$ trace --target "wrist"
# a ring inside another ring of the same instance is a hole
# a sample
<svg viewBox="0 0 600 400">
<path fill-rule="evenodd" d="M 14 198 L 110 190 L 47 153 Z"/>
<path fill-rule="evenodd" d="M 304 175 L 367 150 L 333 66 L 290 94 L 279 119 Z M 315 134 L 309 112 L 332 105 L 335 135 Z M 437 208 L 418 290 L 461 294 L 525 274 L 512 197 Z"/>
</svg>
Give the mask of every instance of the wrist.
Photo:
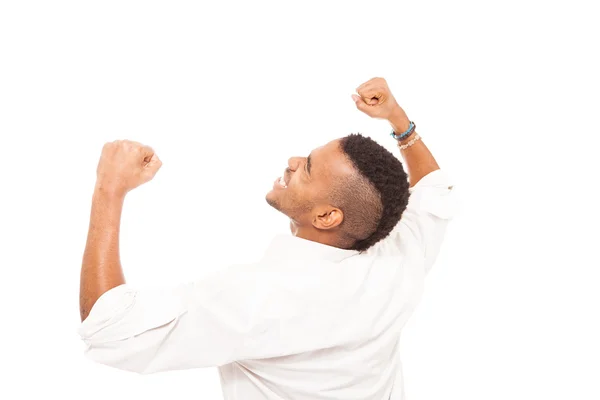
<svg viewBox="0 0 600 400">
<path fill-rule="evenodd" d="M 112 185 L 103 184 L 103 182 L 97 181 L 94 190 L 94 198 L 99 198 L 113 202 L 124 201 L 125 196 L 127 192 Z"/>
<path fill-rule="evenodd" d="M 413 130 L 414 131 L 400 140 L 398 140 L 398 145 L 401 145 L 411 141 L 411 140 L 415 138 L 418 134 Z"/>
<path fill-rule="evenodd" d="M 387 119 L 396 134 L 400 134 L 408 129 L 410 125 L 410 121 L 405 112 L 398 106 L 392 113 L 392 115 Z"/>
</svg>

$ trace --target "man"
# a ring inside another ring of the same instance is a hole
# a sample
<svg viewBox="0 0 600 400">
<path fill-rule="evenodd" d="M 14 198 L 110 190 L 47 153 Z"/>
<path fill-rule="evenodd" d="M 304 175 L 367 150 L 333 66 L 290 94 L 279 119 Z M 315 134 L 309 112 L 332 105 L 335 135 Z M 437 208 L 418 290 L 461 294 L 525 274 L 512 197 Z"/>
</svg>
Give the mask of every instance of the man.
<svg viewBox="0 0 600 400">
<path fill-rule="evenodd" d="M 125 284 L 119 258 L 119 229 L 121 212 L 126 192 L 152 179 L 162 164 L 152 149 L 135 142 L 121 141 L 105 144 L 98 167 L 88 239 L 81 274 L 80 303 L 82 323 L 80 333 L 87 346 L 86 353 L 93 361 L 140 373 L 213 366 L 218 366 L 225 399 L 403 399 L 402 378 L 398 347 L 401 330 L 422 294 L 424 277 L 436 258 L 448 220 L 453 214 L 452 187 L 382 78 L 375 78 L 360 86 L 353 98 L 358 109 L 370 116 L 388 120 L 408 169 L 408 179 L 401 162 L 383 147 L 362 135 L 350 135 L 313 150 L 308 157 L 291 157 L 288 168 L 265 198 L 269 204 L 289 217 L 292 235 L 277 236 L 260 261 L 251 265 L 231 267 L 208 278 L 167 290 L 137 291 Z"/>
</svg>

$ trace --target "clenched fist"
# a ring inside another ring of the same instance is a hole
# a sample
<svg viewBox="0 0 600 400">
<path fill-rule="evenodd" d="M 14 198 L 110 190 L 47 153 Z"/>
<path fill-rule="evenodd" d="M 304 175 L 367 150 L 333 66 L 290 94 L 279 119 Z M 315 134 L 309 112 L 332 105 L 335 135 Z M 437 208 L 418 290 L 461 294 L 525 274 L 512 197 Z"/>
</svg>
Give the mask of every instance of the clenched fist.
<svg viewBox="0 0 600 400">
<path fill-rule="evenodd" d="M 359 95 L 351 95 L 358 109 L 371 117 L 388 120 L 396 128 L 400 128 L 408 127 L 410 122 L 403 109 L 399 106 L 391 92 L 385 79 L 381 78 L 374 78 L 359 86 L 356 91 Z"/>
<path fill-rule="evenodd" d="M 97 169 L 97 186 L 107 191 L 117 195 L 123 196 L 131 190 L 151 180 L 160 168 L 162 163 L 151 147 L 142 144 L 137 142 L 126 140 L 118 140 L 104 145 Z"/>
</svg>

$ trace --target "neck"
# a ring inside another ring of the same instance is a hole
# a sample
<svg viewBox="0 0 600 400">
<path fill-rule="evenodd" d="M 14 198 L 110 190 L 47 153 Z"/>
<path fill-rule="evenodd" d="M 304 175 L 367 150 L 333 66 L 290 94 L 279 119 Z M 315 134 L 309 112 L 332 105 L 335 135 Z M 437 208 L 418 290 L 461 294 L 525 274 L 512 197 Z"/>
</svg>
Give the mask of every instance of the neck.
<svg viewBox="0 0 600 400">
<path fill-rule="evenodd" d="M 314 226 L 310 225 L 311 226 L 302 225 L 295 221 L 290 218 L 290 228 L 292 235 L 304 239 L 316 242 L 333 247 L 342 248 L 339 243 L 338 237 L 335 233 L 328 231 L 316 229 Z"/>
</svg>

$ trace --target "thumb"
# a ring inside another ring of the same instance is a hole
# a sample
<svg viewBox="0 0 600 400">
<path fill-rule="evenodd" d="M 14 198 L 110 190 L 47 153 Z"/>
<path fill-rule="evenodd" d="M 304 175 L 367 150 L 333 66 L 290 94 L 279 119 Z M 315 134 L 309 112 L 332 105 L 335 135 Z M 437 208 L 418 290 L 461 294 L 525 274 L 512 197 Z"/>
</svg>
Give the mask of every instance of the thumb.
<svg viewBox="0 0 600 400">
<path fill-rule="evenodd" d="M 368 108 L 368 106 L 361 97 L 355 94 L 354 94 L 351 96 L 356 105 L 357 108 L 361 111 L 366 112 Z"/>
</svg>

